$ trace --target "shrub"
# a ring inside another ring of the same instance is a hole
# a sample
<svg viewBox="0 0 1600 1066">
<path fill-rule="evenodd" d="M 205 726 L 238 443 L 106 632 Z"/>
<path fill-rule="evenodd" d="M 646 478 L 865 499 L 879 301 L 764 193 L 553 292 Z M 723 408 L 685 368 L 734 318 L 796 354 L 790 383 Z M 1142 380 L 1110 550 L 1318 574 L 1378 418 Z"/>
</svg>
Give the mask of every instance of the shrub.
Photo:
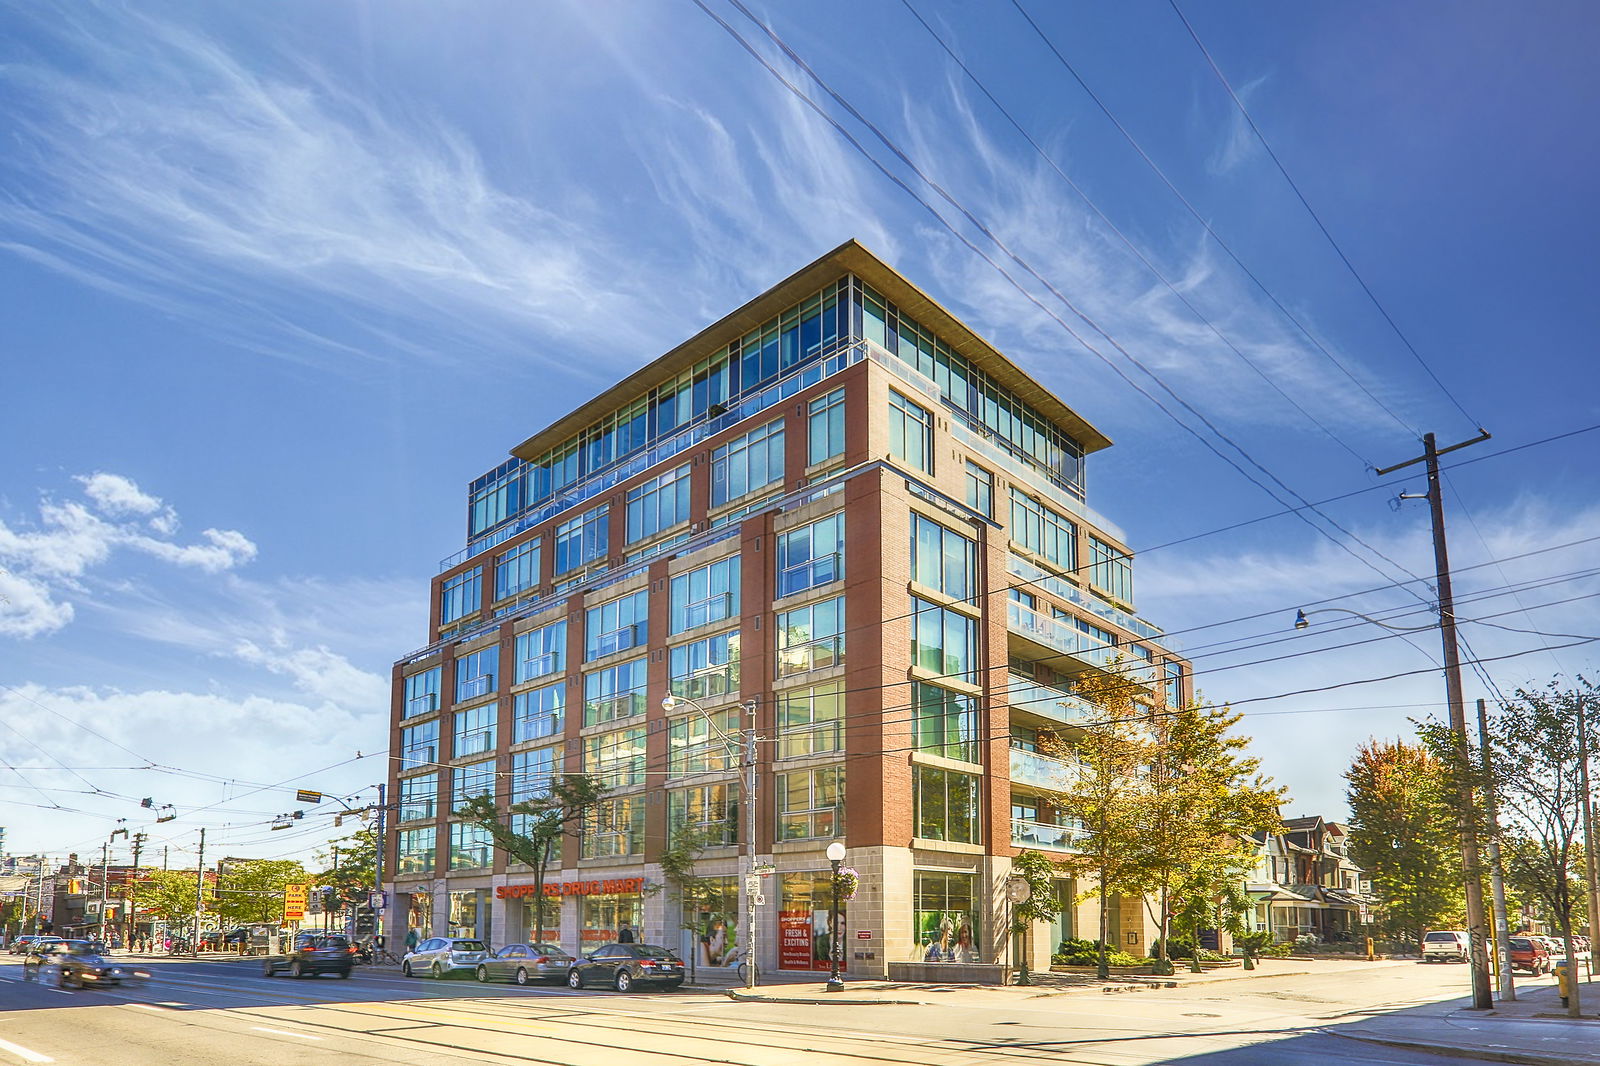
<svg viewBox="0 0 1600 1066">
<path fill-rule="evenodd" d="M 1052 965 L 1093 966 L 1098 964 L 1099 942 L 1073 938 L 1062 941 L 1057 953 L 1052 956 Z M 1122 967 L 1143 965 L 1149 962 L 1148 958 L 1133 955 L 1113 948 L 1108 954 L 1108 965 Z"/>
</svg>

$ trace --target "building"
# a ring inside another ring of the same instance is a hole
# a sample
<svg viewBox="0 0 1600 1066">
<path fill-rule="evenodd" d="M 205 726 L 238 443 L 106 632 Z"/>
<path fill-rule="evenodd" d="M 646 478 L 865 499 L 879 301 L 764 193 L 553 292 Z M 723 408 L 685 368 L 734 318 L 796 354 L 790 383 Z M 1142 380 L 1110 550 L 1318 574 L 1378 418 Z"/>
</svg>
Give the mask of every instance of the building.
<svg viewBox="0 0 1600 1066">
<path fill-rule="evenodd" d="M 1071 689 L 1084 671 L 1122 671 L 1171 700 L 1188 697 L 1187 667 L 1133 609 L 1133 564 L 1122 533 L 1087 504 L 1086 459 L 1111 441 L 966 326 L 855 241 L 836 249 L 526 440 L 469 487 L 467 545 L 434 578 L 428 643 L 394 664 L 391 738 L 394 821 L 386 843 L 392 935 L 470 933 L 499 944 L 530 936 L 529 875 L 450 813 L 461 800 L 490 790 L 503 805 L 534 795 L 557 773 L 599 774 L 614 788 L 603 808 L 563 849 L 546 891 L 560 899 L 554 935 L 569 951 L 612 940 L 624 925 L 713 965 L 730 963 L 743 935 L 745 826 L 738 755 L 723 738 L 751 725 L 759 734 L 756 856 L 771 867 L 757 912 L 757 959 L 768 969 L 825 969 L 829 842 L 843 840 L 862 887 L 848 907 L 846 969 L 868 975 L 927 956 L 993 963 L 1007 950 L 1005 882 L 1019 848 L 1067 854 L 1075 837 L 1042 795 L 1070 769 L 1035 749 L 1041 731 L 1070 735 L 1094 713 Z M 673 824 L 697 824 L 713 838 L 695 866 L 717 889 L 701 914 L 679 915 L 656 860 Z M 1096 905 L 1071 906 L 1076 887 L 1063 878 L 1064 917 L 1031 948 L 1037 966 L 1061 938 L 1097 928 Z M 1140 900 L 1116 901 L 1112 928 L 1118 947 L 1144 952 L 1151 933 Z"/>
<path fill-rule="evenodd" d="M 1348 940 L 1371 920 L 1371 881 L 1365 871 L 1351 860 L 1348 853 L 1348 827 L 1324 820 L 1321 816 L 1306 816 L 1285 820 L 1282 834 L 1257 834 L 1258 854 L 1256 866 L 1249 875 L 1247 888 L 1255 901 L 1257 930 L 1271 930 L 1278 941 L 1291 941 L 1306 933 L 1325 941 Z"/>
</svg>

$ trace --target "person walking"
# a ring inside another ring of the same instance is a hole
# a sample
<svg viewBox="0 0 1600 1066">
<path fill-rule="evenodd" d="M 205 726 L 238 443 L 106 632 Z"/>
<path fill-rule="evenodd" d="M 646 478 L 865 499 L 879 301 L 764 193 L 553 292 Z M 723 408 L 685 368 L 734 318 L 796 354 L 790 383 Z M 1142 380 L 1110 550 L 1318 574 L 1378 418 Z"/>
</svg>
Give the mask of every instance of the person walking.
<svg viewBox="0 0 1600 1066">
<path fill-rule="evenodd" d="M 419 935 L 415 928 L 409 929 L 405 938 L 405 946 L 408 954 L 414 952 L 419 941 Z"/>
<path fill-rule="evenodd" d="M 624 924 L 621 928 L 618 934 L 618 943 L 627 944 L 635 943 L 635 935 L 630 926 Z"/>
</svg>

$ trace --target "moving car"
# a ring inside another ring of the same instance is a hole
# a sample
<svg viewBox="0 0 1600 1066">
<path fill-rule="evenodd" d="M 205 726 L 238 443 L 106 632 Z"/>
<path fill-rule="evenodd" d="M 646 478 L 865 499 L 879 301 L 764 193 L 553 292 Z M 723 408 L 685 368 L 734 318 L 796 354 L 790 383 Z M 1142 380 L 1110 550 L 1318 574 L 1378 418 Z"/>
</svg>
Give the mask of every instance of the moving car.
<svg viewBox="0 0 1600 1066">
<path fill-rule="evenodd" d="M 141 983 L 150 976 L 148 972 L 120 964 L 106 958 L 93 941 L 68 940 L 52 953 L 52 960 L 58 968 L 58 982 L 61 988 L 75 987 L 82 988 L 114 986 Z"/>
<path fill-rule="evenodd" d="M 287 969 L 291 977 L 315 976 L 322 973 L 336 973 L 340 978 L 349 979 L 355 963 L 355 948 L 343 934 L 331 934 L 299 933 L 287 955 L 267 957 L 263 963 L 263 974 L 267 977 L 275 976 L 279 969 Z"/>
<path fill-rule="evenodd" d="M 1507 942 L 1512 970 L 1524 970 L 1531 975 L 1537 976 L 1550 972 L 1553 962 L 1547 947 L 1540 938 L 1525 935 L 1510 937 Z"/>
<path fill-rule="evenodd" d="M 519 985 L 525 985 L 534 979 L 564 982 L 575 959 L 557 946 L 545 943 L 511 944 L 500 949 L 477 966 L 475 976 L 480 983 L 495 980 L 510 980 Z"/>
<path fill-rule="evenodd" d="M 486 942 L 476 939 L 433 937 L 423 941 L 402 958 L 401 968 L 404 975 L 410 977 L 425 973 L 436 980 L 460 972 L 474 973 L 478 965 L 488 960 L 489 950 Z"/>
<path fill-rule="evenodd" d="M 667 948 L 653 945 L 613 943 L 603 946 L 585 957 L 574 961 L 567 974 L 567 985 L 575 990 L 591 985 L 610 985 L 620 992 L 627 992 L 636 984 L 655 984 L 669 990 L 677 989 L 684 982 L 684 966 L 676 955 Z"/>
<path fill-rule="evenodd" d="M 28 934 L 16 937 L 12 942 L 8 949 L 10 954 L 24 954 L 28 949 L 30 944 L 40 938 L 40 934 Z"/>
<path fill-rule="evenodd" d="M 1469 944 L 1467 932 L 1459 931 L 1439 931 L 1428 931 L 1424 936 L 1422 946 L 1422 960 L 1426 963 L 1438 961 L 1448 961 L 1467 962 L 1469 957 Z"/>
</svg>

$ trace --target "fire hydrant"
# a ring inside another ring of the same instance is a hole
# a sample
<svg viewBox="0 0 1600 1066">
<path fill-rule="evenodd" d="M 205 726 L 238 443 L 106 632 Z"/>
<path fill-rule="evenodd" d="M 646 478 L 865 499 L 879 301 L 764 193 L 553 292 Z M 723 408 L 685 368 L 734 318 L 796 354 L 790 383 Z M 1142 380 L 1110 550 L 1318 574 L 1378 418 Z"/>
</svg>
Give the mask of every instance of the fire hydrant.
<svg viewBox="0 0 1600 1066">
<path fill-rule="evenodd" d="M 1570 961 L 1565 959 L 1555 965 L 1553 971 L 1556 977 L 1562 1007 L 1568 1006 L 1568 1000 L 1572 990 L 1572 970 Z"/>
</svg>

